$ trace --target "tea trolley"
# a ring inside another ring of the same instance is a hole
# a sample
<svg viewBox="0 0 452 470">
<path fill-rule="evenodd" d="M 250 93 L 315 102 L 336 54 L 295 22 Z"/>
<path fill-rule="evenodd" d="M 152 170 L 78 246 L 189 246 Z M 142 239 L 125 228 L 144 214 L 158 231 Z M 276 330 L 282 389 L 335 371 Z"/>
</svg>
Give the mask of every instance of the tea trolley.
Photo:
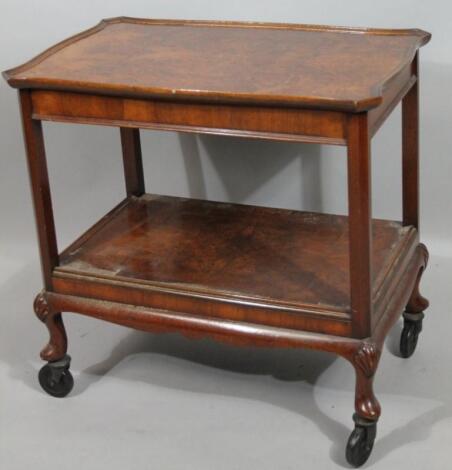
<svg viewBox="0 0 452 470">
<path fill-rule="evenodd" d="M 42 389 L 57 398 L 69 394 L 73 384 L 62 312 L 73 312 L 149 332 L 178 331 L 192 338 L 209 337 L 238 345 L 317 349 L 340 355 L 352 364 L 356 375 L 354 427 L 345 450 L 348 462 L 358 467 L 371 455 L 381 408 L 373 392 L 373 381 L 387 333 L 403 312 L 404 325 L 399 348 L 403 357 L 411 356 L 417 343 L 428 301 L 419 294 L 419 282 L 428 260 L 427 248 L 419 242 L 419 48 L 429 41 L 430 35 L 422 30 L 390 30 L 286 24 L 134 19 L 122 17 L 104 20 L 98 25 L 60 43 L 25 64 L 3 73 L 9 84 L 19 90 L 24 136 L 38 233 L 44 288 L 34 301 L 34 311 L 50 332 L 50 341 L 40 354 L 47 363 L 38 374 Z M 146 194 L 145 190 L 139 129 L 148 129 L 345 146 L 347 151 L 348 191 L 348 216 L 342 216 Z M 127 197 L 63 252 L 58 252 L 41 121 L 116 126 L 120 130 Z M 371 139 L 398 103 L 402 103 L 402 175 L 403 215 L 401 221 L 376 220 L 371 215 Z"/>
</svg>

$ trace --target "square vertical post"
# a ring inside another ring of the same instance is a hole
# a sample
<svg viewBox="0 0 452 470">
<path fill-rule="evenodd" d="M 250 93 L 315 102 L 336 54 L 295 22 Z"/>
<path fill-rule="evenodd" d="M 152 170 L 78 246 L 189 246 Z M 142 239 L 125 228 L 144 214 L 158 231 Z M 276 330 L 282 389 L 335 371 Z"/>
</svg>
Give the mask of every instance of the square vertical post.
<svg viewBox="0 0 452 470">
<path fill-rule="evenodd" d="M 403 99 L 402 104 L 402 168 L 403 226 L 411 225 L 419 230 L 419 99 L 418 90 L 419 86 L 418 59 L 418 53 L 412 63 L 412 74 L 416 76 L 417 80 Z"/>
<path fill-rule="evenodd" d="M 372 239 L 371 198 L 371 170 L 370 139 L 367 113 L 351 114 L 348 120 L 347 142 L 348 158 L 348 193 L 349 215 L 349 245 L 350 267 L 350 292 L 353 335 L 358 338 L 368 337 L 371 333 L 372 307 L 372 268 L 371 261 Z"/>
<path fill-rule="evenodd" d="M 20 90 L 19 95 L 24 139 L 34 208 L 40 253 L 42 273 L 44 282 L 45 290 L 52 291 L 52 274 L 54 267 L 58 265 L 59 260 L 53 213 L 43 134 L 41 121 L 32 118 L 32 109 L 31 92 L 28 90 Z"/>
<path fill-rule="evenodd" d="M 123 158 L 125 180 L 127 196 L 141 196 L 145 191 L 141 147 L 139 129 L 129 128 L 122 128 L 120 130 Z"/>
</svg>

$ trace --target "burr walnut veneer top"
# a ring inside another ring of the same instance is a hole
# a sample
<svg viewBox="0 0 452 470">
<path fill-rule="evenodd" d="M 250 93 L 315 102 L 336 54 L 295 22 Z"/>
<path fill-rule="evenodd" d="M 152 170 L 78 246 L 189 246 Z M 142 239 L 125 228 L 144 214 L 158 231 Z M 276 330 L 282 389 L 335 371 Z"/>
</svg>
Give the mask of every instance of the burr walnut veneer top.
<svg viewBox="0 0 452 470">
<path fill-rule="evenodd" d="M 362 111 L 380 105 L 385 87 L 413 58 L 418 48 L 429 41 L 430 35 L 420 30 L 395 30 L 361 29 L 285 24 L 232 23 L 171 20 L 147 20 L 127 18 L 110 19 L 55 46 L 29 62 L 4 74 L 10 85 L 20 88 L 38 88 L 146 98 L 268 105 L 278 105 L 334 109 L 348 111 Z"/>
</svg>

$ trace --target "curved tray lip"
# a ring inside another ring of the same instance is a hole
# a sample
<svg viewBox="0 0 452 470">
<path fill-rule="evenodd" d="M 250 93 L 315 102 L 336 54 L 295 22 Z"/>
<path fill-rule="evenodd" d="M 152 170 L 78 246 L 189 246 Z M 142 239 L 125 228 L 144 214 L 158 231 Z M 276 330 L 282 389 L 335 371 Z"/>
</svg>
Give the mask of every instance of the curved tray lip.
<svg viewBox="0 0 452 470">
<path fill-rule="evenodd" d="M 50 47 L 27 62 L 3 72 L 2 75 L 12 88 L 44 89 L 135 98 L 150 98 L 174 101 L 184 101 L 217 104 L 241 104 L 325 109 L 352 112 L 363 112 L 381 105 L 384 88 L 405 66 L 413 60 L 418 49 L 430 41 L 432 34 L 420 29 L 392 29 L 334 26 L 284 23 L 195 20 L 149 19 L 120 16 L 101 20 L 97 25 L 72 36 Z M 383 81 L 371 89 L 369 95 L 356 100 L 340 100 L 333 98 L 314 96 L 280 95 L 270 95 L 250 93 L 209 91 L 201 90 L 176 90 L 168 88 L 143 87 L 137 88 L 132 86 L 104 83 L 79 82 L 69 80 L 22 77 L 18 76 L 62 49 L 80 40 L 99 32 L 110 24 L 126 23 L 152 25 L 239 28 L 252 28 L 297 30 L 317 32 L 328 32 L 385 36 L 411 36 L 418 39 L 409 50 L 397 69 L 392 71 Z"/>
</svg>

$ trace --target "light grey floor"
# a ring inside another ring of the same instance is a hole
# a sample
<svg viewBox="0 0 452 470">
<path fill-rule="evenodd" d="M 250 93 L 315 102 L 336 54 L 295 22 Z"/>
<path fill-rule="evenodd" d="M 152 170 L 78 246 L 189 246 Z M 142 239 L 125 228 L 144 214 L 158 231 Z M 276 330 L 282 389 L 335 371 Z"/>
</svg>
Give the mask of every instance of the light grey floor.
<svg viewBox="0 0 452 470">
<path fill-rule="evenodd" d="M 38 352 L 47 339 L 45 328 L 33 317 L 31 304 L 40 287 L 39 265 L 34 253 L 12 249 L 0 259 L 0 466 L 1 470 L 106 469 L 210 470 L 235 469 L 326 469 L 347 468 L 343 453 L 352 423 L 354 381 L 352 368 L 344 361 L 323 353 L 228 347 L 208 341 L 190 341 L 176 335 L 148 335 L 74 315 L 66 315 L 76 385 L 70 397 L 60 400 L 44 395 L 37 382 Z M 392 354 L 400 334 L 400 324 L 396 326 L 388 339 L 376 381 L 376 391 L 383 410 L 374 454 L 364 468 L 385 469 L 446 469 L 452 438 L 451 334 L 452 330 L 451 287 L 452 259 L 433 257 L 423 283 L 423 292 L 431 301 L 418 350 L 412 359 L 404 360 Z"/>
</svg>

